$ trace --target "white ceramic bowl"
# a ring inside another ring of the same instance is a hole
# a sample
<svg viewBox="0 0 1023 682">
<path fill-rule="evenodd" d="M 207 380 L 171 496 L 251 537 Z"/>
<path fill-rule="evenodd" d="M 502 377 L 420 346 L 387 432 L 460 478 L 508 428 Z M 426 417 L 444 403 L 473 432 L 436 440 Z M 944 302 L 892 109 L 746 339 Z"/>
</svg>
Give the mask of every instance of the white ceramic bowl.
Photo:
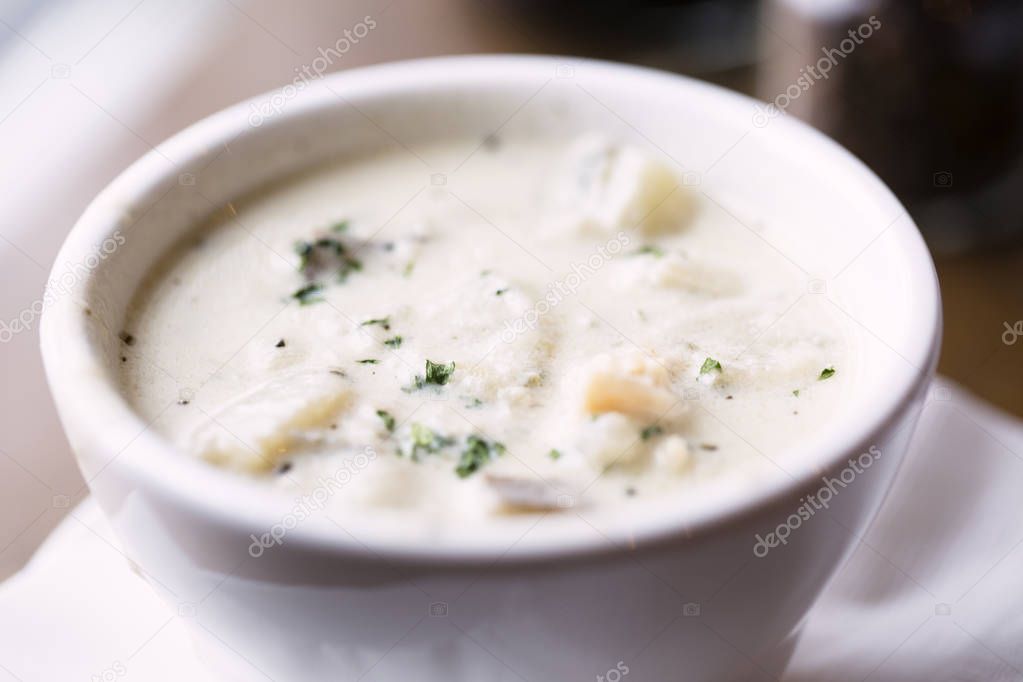
<svg viewBox="0 0 1023 682">
<path fill-rule="evenodd" d="M 188 619 L 210 664 L 232 679 L 252 679 L 260 672 L 276 681 L 321 679 L 593 679 L 649 679 L 726 680 L 778 674 L 792 649 L 802 618 L 880 506 L 905 450 L 937 356 L 940 320 L 939 295 L 932 265 L 921 238 L 897 201 L 867 168 L 831 141 L 785 116 L 774 117 L 753 100 L 685 78 L 628 66 L 564 58 L 487 56 L 396 63 L 347 72 L 241 103 L 182 132 L 133 165 L 92 203 L 68 237 L 51 277 L 67 290 L 51 292 L 41 328 L 45 366 L 63 423 L 88 483 L 131 557 L 154 587 Z M 758 238 L 806 273 L 809 295 L 824 296 L 866 331 L 851 393 L 836 418 L 786 453 L 777 453 L 780 474 L 752 490 L 723 489 L 671 516 L 555 542 L 540 529 L 519 542 L 431 548 L 424 540 L 356 538 L 333 525 L 301 524 L 289 529 L 286 541 L 252 557 L 252 540 L 286 518 L 293 505 L 255 484 L 176 453 L 134 413 L 118 391 L 119 331 L 133 291 L 162 254 L 212 210 L 269 181 L 324 160 L 396 145 L 408 148 L 447 136 L 483 136 L 496 131 L 567 136 L 594 129 L 634 141 L 679 163 L 688 183 L 723 205 Z M 879 453 L 850 475 L 850 461 L 869 451 Z M 806 495 L 829 499 L 810 511 Z"/>
</svg>

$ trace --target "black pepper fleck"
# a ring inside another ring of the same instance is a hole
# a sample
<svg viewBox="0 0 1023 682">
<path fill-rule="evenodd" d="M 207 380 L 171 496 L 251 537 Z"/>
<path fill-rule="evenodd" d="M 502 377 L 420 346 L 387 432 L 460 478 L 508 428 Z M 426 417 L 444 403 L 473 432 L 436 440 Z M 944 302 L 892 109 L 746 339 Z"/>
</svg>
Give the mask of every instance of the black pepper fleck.
<svg viewBox="0 0 1023 682">
<path fill-rule="evenodd" d="M 275 345 L 276 348 L 282 348 L 286 346 L 286 343 L 284 339 L 280 339 Z"/>
<path fill-rule="evenodd" d="M 119 334 L 119 339 L 125 344 L 129 346 L 134 345 L 135 341 L 135 337 L 132 335 L 124 331 Z"/>
<path fill-rule="evenodd" d="M 283 475 L 290 471 L 293 467 L 292 463 L 286 461 L 279 465 L 278 470 L 277 468 L 277 473 Z"/>
</svg>

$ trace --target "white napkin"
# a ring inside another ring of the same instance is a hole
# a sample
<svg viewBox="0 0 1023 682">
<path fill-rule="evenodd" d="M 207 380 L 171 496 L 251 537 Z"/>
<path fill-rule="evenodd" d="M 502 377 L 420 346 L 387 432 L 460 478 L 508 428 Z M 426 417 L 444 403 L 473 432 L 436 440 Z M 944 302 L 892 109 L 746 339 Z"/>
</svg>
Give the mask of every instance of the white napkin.
<svg viewBox="0 0 1023 682">
<path fill-rule="evenodd" d="M 990 407 L 943 380 L 932 388 L 910 453 L 881 512 L 861 544 L 811 612 L 807 627 L 785 679 L 795 681 L 844 680 L 953 680 L 998 682 L 1023 679 L 1023 507 L 1023 423 Z"/>
<path fill-rule="evenodd" d="M 893 490 L 871 530 L 812 611 L 784 682 L 924 680 L 1005 681 L 1023 679 L 1023 595 L 1018 585 L 1023 571 L 1023 516 L 1019 503 L 1023 484 L 1023 425 L 944 381 L 933 388 L 912 448 Z M 195 659 L 185 628 L 190 614 L 171 612 L 133 572 L 92 500 L 84 502 L 66 519 L 22 572 L 0 586 L 0 682 L 45 682 L 79 679 L 213 682 Z"/>
</svg>

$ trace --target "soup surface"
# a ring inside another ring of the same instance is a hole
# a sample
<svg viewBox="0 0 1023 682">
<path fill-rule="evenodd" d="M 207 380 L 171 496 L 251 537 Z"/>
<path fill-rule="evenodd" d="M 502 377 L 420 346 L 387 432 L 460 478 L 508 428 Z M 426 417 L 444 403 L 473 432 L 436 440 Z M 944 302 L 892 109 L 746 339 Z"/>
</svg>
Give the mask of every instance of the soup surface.
<svg viewBox="0 0 1023 682">
<path fill-rule="evenodd" d="M 588 135 L 573 141 L 504 139 L 443 144 L 418 157 L 402 149 L 315 169 L 224 207 L 161 265 L 137 295 L 122 334 L 121 384 L 138 411 L 183 452 L 337 509 L 414 514 L 442 527 L 535 513 L 628 506 L 694 496 L 710 481 L 730 477 L 750 485 L 784 463 L 786 447 L 827 423 L 849 386 L 855 335 L 801 272 L 770 244 L 772 231 L 793 226 L 740 223 L 725 198 L 707 194 L 658 152 Z"/>
</svg>

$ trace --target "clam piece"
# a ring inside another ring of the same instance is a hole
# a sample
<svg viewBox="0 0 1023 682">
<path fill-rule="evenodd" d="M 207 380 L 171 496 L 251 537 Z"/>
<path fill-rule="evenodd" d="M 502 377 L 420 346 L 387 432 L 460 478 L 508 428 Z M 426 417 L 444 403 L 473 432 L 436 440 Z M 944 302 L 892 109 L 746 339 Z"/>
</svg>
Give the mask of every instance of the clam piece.
<svg viewBox="0 0 1023 682">
<path fill-rule="evenodd" d="M 529 510 L 553 510 L 569 508 L 575 505 L 575 497 L 564 492 L 567 487 L 561 480 L 548 480 L 503 474 L 488 473 L 483 477 L 487 485 L 501 500 L 503 504 L 510 507 Z"/>
<path fill-rule="evenodd" d="M 214 413 L 192 436 L 191 450 L 208 461 L 227 468 L 254 473 L 268 471 L 297 448 L 328 428 L 347 405 L 351 397 L 351 389 L 342 377 L 325 370 L 303 370 L 286 373 L 263 384 Z"/>
<path fill-rule="evenodd" d="M 584 378 L 583 405 L 585 411 L 592 415 L 614 412 L 637 418 L 656 419 L 673 407 L 679 400 L 667 389 L 669 379 L 667 371 L 661 363 L 637 350 L 615 355 L 598 355 L 590 365 Z"/>
</svg>

